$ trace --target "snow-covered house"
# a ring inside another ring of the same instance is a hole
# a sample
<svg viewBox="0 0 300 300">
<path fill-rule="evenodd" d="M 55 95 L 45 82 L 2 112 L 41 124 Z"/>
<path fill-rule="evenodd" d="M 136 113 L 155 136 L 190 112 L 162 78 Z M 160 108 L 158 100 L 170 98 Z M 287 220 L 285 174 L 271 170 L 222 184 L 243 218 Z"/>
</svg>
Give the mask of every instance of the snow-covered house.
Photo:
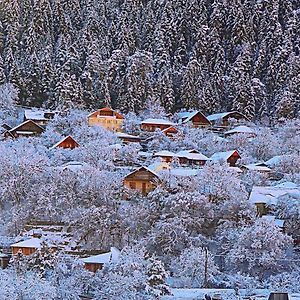
<svg viewBox="0 0 300 300">
<path fill-rule="evenodd" d="M 25 109 L 24 114 L 24 122 L 29 120 L 33 121 L 37 124 L 41 126 L 45 125 L 59 113 L 56 111 L 45 110 L 36 108 L 32 108 L 34 109 Z"/>
<path fill-rule="evenodd" d="M 15 138 L 22 137 L 30 137 L 34 136 L 39 135 L 44 132 L 44 128 L 34 122 L 34 121 L 29 120 L 22 123 L 11 129 L 6 131 L 4 134 L 4 136 L 8 138 L 9 137 Z"/>
<path fill-rule="evenodd" d="M 178 113 L 179 120 L 179 124 L 190 124 L 194 127 L 203 127 L 210 126 L 211 124 L 211 123 L 203 113 L 199 111 L 192 111 L 190 112 L 182 112 Z"/>
<path fill-rule="evenodd" d="M 189 150 L 183 150 L 176 153 L 175 156 L 178 157 L 180 164 L 187 165 L 195 165 L 202 166 L 209 160 L 211 160 L 209 158 L 202 154 L 197 150 L 193 149 Z"/>
<path fill-rule="evenodd" d="M 160 179 L 158 172 L 164 167 L 160 167 L 161 164 L 154 164 L 147 167 L 143 166 L 132 172 L 127 175 L 124 179 L 124 186 L 132 190 L 136 190 L 141 192 L 144 196 L 150 192 L 155 189 Z"/>
<path fill-rule="evenodd" d="M 300 201 L 300 187 L 295 184 L 291 182 L 287 182 L 273 186 L 253 186 L 249 199 L 250 202 L 256 206 L 258 215 L 266 215 L 270 213 L 272 206 L 277 204 L 280 199 L 285 196 L 291 197 L 292 199 L 296 199 Z"/>
<path fill-rule="evenodd" d="M 178 129 L 174 126 L 169 126 L 171 127 L 168 127 L 162 130 L 162 134 L 163 132 L 166 136 L 171 137 L 172 137 L 178 133 Z"/>
<path fill-rule="evenodd" d="M 164 150 L 154 153 L 153 157 L 159 157 L 163 162 L 170 163 L 175 156 L 176 154 L 170 151 Z"/>
<path fill-rule="evenodd" d="M 271 169 L 263 164 L 257 163 L 259 164 L 254 164 L 242 165 L 241 168 L 242 169 L 244 170 L 257 172 L 262 173 L 268 173 L 272 172 L 272 169 Z"/>
<path fill-rule="evenodd" d="M 249 121 L 249 120 L 246 116 L 239 112 L 235 111 L 230 111 L 232 112 L 226 112 L 218 113 L 207 116 L 207 119 L 215 126 L 219 126 L 226 127 L 230 125 L 229 119 L 234 120 L 238 123 L 241 121 Z"/>
<path fill-rule="evenodd" d="M 53 149 L 60 148 L 65 149 L 74 149 L 78 147 L 79 147 L 79 143 L 75 141 L 75 139 L 71 136 L 70 135 L 64 138 L 60 141 L 58 142 L 49 149 Z"/>
<path fill-rule="evenodd" d="M 248 137 L 255 137 L 256 135 L 255 131 L 251 128 L 247 126 L 241 125 L 227 131 L 224 133 L 225 137 L 231 136 L 232 135 L 241 134 Z"/>
<path fill-rule="evenodd" d="M 121 253 L 117 248 L 113 247 L 112 246 L 109 252 L 108 252 L 93 256 L 88 257 L 81 260 L 85 263 L 84 264 L 86 269 L 91 272 L 95 272 L 100 269 L 102 269 L 104 264 L 108 264 L 113 262 L 117 262 L 119 259 Z"/>
<path fill-rule="evenodd" d="M 120 132 L 125 118 L 122 114 L 108 107 L 107 107 L 100 109 L 92 113 L 88 116 L 88 122 L 89 126 L 92 126 L 99 125 L 109 130 Z"/>
<path fill-rule="evenodd" d="M 30 238 L 11 245 L 12 254 L 15 255 L 19 252 L 26 256 L 33 254 L 33 253 L 42 248 L 42 245 L 43 241 L 39 238 Z M 47 244 L 47 246 L 54 249 L 56 248 L 55 246 L 51 244 Z"/>
<path fill-rule="evenodd" d="M 213 161 L 226 161 L 231 167 L 235 167 L 236 165 L 237 160 L 241 159 L 241 157 L 238 151 L 236 150 L 229 150 L 231 151 L 219 152 L 218 152 L 212 155 L 210 159 Z"/>
<path fill-rule="evenodd" d="M 149 132 L 153 132 L 157 129 L 163 130 L 175 125 L 174 123 L 168 120 L 162 119 L 152 119 L 150 118 L 145 120 L 140 123 L 141 130 Z"/>
<path fill-rule="evenodd" d="M 141 138 L 138 136 L 132 135 L 125 133 L 119 132 L 116 134 L 118 139 L 122 141 L 124 144 L 133 143 L 139 143 L 141 142 Z"/>
</svg>

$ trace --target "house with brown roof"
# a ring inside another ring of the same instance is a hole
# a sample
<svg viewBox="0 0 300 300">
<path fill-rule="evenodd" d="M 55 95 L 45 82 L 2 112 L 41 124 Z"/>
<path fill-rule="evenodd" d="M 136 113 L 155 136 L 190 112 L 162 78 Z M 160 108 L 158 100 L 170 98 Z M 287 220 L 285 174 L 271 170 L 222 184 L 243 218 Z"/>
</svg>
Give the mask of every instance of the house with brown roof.
<svg viewBox="0 0 300 300">
<path fill-rule="evenodd" d="M 78 147 L 79 147 L 79 143 L 75 141 L 73 137 L 69 135 L 70 136 L 68 136 L 64 138 L 60 141 L 51 147 L 50 149 L 62 148 L 63 149 L 74 149 Z"/>
</svg>

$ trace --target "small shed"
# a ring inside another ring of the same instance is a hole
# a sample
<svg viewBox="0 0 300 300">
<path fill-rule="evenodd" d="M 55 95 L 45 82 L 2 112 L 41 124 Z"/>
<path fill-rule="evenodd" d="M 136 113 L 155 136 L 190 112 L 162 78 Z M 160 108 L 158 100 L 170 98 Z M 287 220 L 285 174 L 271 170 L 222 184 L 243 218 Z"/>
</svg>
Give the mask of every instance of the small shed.
<svg viewBox="0 0 300 300">
<path fill-rule="evenodd" d="M 112 246 L 109 252 L 93 256 L 88 257 L 83 259 L 84 264 L 86 269 L 91 272 L 95 272 L 98 270 L 103 268 L 104 264 L 108 264 L 109 263 L 118 261 L 118 260 L 120 256 L 120 252 L 117 248 L 113 247 Z"/>
<path fill-rule="evenodd" d="M 268 300 L 290 300 L 289 296 L 287 292 L 271 292 L 269 296 Z"/>
<path fill-rule="evenodd" d="M 10 258 L 11 257 L 7 254 L 0 253 L 0 268 L 4 269 L 8 266 Z"/>
<path fill-rule="evenodd" d="M 219 152 L 218 152 L 212 155 L 210 159 L 214 161 L 226 161 L 231 167 L 235 167 L 236 166 L 236 162 L 240 159 L 242 158 L 237 150 L 229 150 L 231 151 Z"/>
<path fill-rule="evenodd" d="M 73 137 L 69 135 L 70 136 L 68 136 L 64 138 L 60 141 L 51 147 L 50 149 L 62 148 L 63 149 L 71 149 L 71 150 L 76 148 L 80 146 L 78 142 L 75 141 Z"/>
</svg>

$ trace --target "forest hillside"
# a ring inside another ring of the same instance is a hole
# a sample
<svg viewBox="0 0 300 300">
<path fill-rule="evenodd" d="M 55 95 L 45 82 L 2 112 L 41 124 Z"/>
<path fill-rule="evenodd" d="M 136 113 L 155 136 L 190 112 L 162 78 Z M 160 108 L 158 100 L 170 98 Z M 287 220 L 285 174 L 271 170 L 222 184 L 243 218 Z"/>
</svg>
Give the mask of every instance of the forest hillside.
<svg viewBox="0 0 300 300">
<path fill-rule="evenodd" d="M 22 105 L 69 108 L 95 108 L 106 104 L 125 112 L 132 111 L 139 112 L 149 103 L 160 102 L 169 113 L 185 108 L 197 108 L 207 114 L 224 110 L 240 110 L 249 117 L 258 119 L 264 117 L 278 118 L 285 117 L 292 118 L 299 113 L 300 81 L 299 41 L 300 37 L 300 3 L 296 0 L 197 0 L 175 0 L 171 1 L 157 0 L 109 0 L 1 0 L 0 5 L 0 84 L 7 82 L 13 83 L 19 90 L 19 100 Z"/>
</svg>

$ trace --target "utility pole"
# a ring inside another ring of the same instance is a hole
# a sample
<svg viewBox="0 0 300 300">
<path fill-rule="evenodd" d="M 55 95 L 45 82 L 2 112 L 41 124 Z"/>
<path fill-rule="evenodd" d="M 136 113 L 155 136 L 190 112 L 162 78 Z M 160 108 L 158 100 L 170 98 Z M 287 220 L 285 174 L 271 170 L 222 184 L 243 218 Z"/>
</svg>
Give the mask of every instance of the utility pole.
<svg viewBox="0 0 300 300">
<path fill-rule="evenodd" d="M 205 258 L 204 265 L 204 287 L 207 288 L 208 286 L 208 250 L 206 246 L 204 249 Z"/>
</svg>

